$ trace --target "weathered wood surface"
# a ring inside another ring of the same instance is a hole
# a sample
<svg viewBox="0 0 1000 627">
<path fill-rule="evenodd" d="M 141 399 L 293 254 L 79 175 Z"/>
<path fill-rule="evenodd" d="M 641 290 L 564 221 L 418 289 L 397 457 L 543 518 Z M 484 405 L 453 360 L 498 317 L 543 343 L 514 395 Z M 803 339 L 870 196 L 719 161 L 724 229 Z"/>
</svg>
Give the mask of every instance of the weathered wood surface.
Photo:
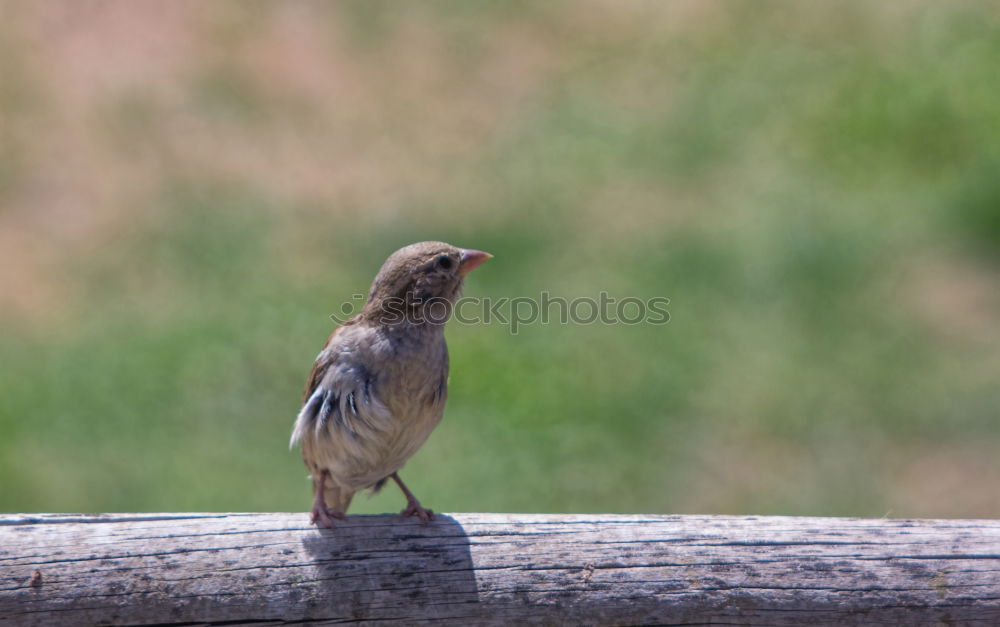
<svg viewBox="0 0 1000 627">
<path fill-rule="evenodd" d="M 413 623 L 425 621 L 460 624 L 703 624 L 1000 624 L 1000 520 L 883 520 L 775 517 L 461 514 L 439 516 L 428 526 L 390 516 L 353 516 L 332 531 L 318 531 L 300 514 L 0 515 L 0 621 L 1 625 L 319 623 L 367 621 Z"/>
</svg>

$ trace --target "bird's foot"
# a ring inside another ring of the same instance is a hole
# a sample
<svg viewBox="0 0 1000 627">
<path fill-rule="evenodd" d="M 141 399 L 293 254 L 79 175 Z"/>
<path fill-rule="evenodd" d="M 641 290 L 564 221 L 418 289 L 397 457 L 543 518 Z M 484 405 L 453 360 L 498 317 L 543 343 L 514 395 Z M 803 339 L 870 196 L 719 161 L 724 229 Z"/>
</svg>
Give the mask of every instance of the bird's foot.
<svg viewBox="0 0 1000 627">
<path fill-rule="evenodd" d="M 425 524 L 429 523 L 433 517 L 433 511 L 430 509 L 422 507 L 418 500 L 408 500 L 408 505 L 399 513 L 404 517 L 416 516 Z"/>
<path fill-rule="evenodd" d="M 311 523 L 315 524 L 319 527 L 324 527 L 330 529 L 334 527 L 333 519 L 342 520 L 346 520 L 346 513 L 330 509 L 321 504 L 316 504 L 313 508 L 310 515 L 310 519 Z"/>
<path fill-rule="evenodd" d="M 403 517 L 418 516 L 423 523 L 428 524 L 433 516 L 433 511 L 422 507 L 419 502 L 410 490 L 406 486 L 398 475 L 398 473 L 393 473 L 389 476 L 397 483 L 407 500 L 407 507 L 400 512 Z"/>
<path fill-rule="evenodd" d="M 323 470 L 319 475 L 318 481 L 314 481 L 314 500 L 310 516 L 310 521 L 318 526 L 333 529 L 333 519 L 346 520 L 346 513 L 343 511 L 331 509 L 326 506 L 326 502 L 323 495 L 324 494 L 326 481 L 329 477 L 329 471 Z"/>
</svg>

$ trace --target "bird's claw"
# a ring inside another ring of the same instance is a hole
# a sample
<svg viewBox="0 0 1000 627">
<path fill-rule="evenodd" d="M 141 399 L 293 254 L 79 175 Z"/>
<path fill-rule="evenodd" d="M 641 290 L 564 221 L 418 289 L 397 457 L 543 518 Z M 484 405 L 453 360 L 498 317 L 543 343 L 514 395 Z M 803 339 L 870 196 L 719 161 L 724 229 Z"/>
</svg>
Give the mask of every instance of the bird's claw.
<svg viewBox="0 0 1000 627">
<path fill-rule="evenodd" d="M 347 517 L 345 513 L 333 510 L 323 506 L 316 506 L 311 510 L 310 520 L 312 524 L 332 530 L 334 526 L 333 519 L 346 520 Z"/>
<path fill-rule="evenodd" d="M 430 509 L 422 507 L 417 501 L 410 501 L 407 507 L 400 512 L 400 515 L 404 517 L 416 516 L 425 524 L 429 523 L 433 517 L 433 511 Z"/>
</svg>

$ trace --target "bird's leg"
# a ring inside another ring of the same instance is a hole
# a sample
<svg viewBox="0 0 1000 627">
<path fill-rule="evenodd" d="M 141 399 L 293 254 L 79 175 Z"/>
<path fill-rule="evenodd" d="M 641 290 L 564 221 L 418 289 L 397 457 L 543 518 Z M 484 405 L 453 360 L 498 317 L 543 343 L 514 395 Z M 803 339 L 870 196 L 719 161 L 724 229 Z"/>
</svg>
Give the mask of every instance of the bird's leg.
<svg viewBox="0 0 1000 627">
<path fill-rule="evenodd" d="M 312 523 L 325 528 L 332 529 L 334 525 L 332 519 L 335 518 L 342 520 L 346 519 L 346 514 L 342 512 L 332 510 L 327 507 L 324 499 L 325 483 L 329 476 L 328 471 L 324 470 L 320 474 L 318 481 L 313 482 L 315 486 L 314 493 L 314 501 L 310 517 Z"/>
<path fill-rule="evenodd" d="M 389 475 L 397 484 L 407 498 L 407 507 L 399 513 L 403 516 L 406 517 L 417 515 L 423 523 L 429 523 L 433 515 L 433 511 L 429 509 L 422 507 L 417 499 L 400 478 L 397 473 Z"/>
</svg>

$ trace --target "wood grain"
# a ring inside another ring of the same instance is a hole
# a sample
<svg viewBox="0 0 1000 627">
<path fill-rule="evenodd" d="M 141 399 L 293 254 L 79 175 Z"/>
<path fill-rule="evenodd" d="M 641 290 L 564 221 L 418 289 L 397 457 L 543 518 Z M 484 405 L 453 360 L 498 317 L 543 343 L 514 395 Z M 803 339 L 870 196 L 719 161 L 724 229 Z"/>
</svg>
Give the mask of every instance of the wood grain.
<svg viewBox="0 0 1000 627">
<path fill-rule="evenodd" d="M 1000 625 L 1000 520 L 883 520 L 781 517 L 457 514 L 439 517 L 428 526 L 390 516 L 352 516 L 333 531 L 317 531 L 301 514 L 0 515 L 0 625 L 110 624 L 257 624 L 371 622 L 478 624 L 890 624 Z"/>
</svg>

